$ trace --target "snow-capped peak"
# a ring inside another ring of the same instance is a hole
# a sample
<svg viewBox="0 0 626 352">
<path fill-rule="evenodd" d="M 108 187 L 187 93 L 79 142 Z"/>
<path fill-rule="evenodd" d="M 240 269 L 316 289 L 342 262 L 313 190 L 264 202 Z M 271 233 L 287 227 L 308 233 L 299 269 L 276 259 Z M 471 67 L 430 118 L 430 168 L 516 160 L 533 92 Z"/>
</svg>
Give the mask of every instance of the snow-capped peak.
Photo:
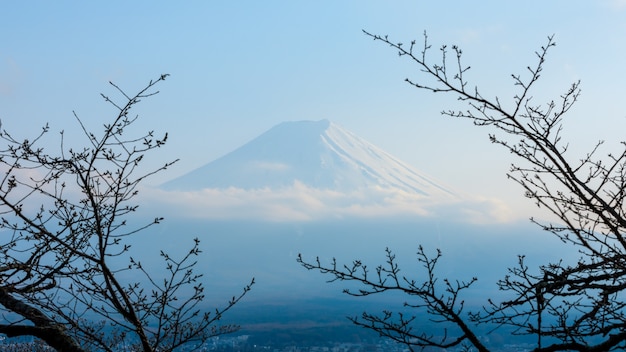
<svg viewBox="0 0 626 352">
<path fill-rule="evenodd" d="M 401 191 L 426 197 L 454 199 L 459 197 L 455 193 L 377 147 L 339 126 L 326 120 L 312 121 L 284 122 L 274 127 L 248 143 L 226 155 L 195 170 L 163 185 L 163 189 L 189 191 L 209 188 L 276 189 L 292 186 L 295 181 L 312 188 L 345 192 L 369 188 L 377 188 Z"/>
</svg>

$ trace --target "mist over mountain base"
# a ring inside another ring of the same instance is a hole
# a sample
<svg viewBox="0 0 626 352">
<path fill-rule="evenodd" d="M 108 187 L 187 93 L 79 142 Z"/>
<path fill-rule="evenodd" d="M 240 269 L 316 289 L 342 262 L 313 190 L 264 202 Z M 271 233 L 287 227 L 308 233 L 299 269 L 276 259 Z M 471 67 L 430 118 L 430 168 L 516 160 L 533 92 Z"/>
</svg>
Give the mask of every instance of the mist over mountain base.
<svg viewBox="0 0 626 352">
<path fill-rule="evenodd" d="M 360 315 L 363 311 L 380 312 L 385 309 L 403 310 L 403 303 L 412 297 L 395 294 L 380 294 L 365 298 L 350 297 L 342 293 L 343 288 L 359 288 L 355 284 L 347 282 L 326 283 L 332 277 L 304 269 L 295 261 L 299 252 L 307 262 L 318 258 L 327 265 L 335 257 L 339 264 L 349 264 L 358 258 L 372 269 L 385 262 L 385 247 L 395 253 L 403 275 L 419 281 L 425 273 L 415 256 L 420 244 L 434 256 L 438 248 L 444 253 L 435 272 L 440 279 L 465 280 L 477 277 L 479 281 L 462 295 L 468 310 L 477 310 L 490 298 L 498 299 L 503 294 L 497 290 L 496 281 L 505 275 L 508 267 L 516 265 L 520 254 L 524 254 L 528 265 L 536 270 L 538 265 L 557 260 L 576 260 L 577 254 L 545 232 L 528 223 L 500 225 L 472 225 L 441 221 L 399 217 L 391 219 L 349 219 L 308 222 L 274 223 L 255 221 L 222 221 L 179 219 L 168 219 L 149 231 L 136 236 L 133 250 L 139 250 L 136 256 L 156 270 L 162 266 L 155 254 L 162 249 L 179 256 L 191 247 L 193 237 L 199 237 L 203 252 L 198 259 L 198 270 L 203 273 L 207 296 L 206 309 L 222 306 L 254 277 L 256 282 L 251 292 L 225 316 L 223 322 L 241 324 L 241 333 L 257 344 L 296 341 L 303 343 L 322 340 L 354 342 L 377 338 L 376 334 L 352 325 L 346 317 Z M 489 335 L 495 341 L 509 335 L 510 331 L 501 330 Z M 435 332 L 438 327 L 423 316 L 423 328 Z"/>
</svg>

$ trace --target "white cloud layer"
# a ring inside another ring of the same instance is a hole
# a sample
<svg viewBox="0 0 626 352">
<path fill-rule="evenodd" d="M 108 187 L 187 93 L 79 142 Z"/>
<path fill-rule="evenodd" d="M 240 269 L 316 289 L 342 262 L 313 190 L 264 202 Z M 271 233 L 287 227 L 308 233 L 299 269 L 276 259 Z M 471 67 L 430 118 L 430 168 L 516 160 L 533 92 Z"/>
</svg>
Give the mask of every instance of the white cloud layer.
<svg viewBox="0 0 626 352">
<path fill-rule="evenodd" d="M 388 189 L 376 187 L 346 193 L 330 190 L 321 190 L 296 182 L 292 186 L 276 190 L 267 188 L 250 190 L 232 187 L 227 189 L 206 189 L 199 191 L 166 191 L 158 189 L 144 189 L 141 193 L 141 203 L 157 207 L 165 207 L 169 216 L 209 219 L 231 220 L 235 219 L 248 220 L 260 220 L 277 222 L 296 221 L 308 221 L 354 217 L 364 217 L 368 218 L 400 216 L 410 216 L 436 218 L 448 218 L 457 222 L 484 223 L 500 223 L 516 220 L 511 209 L 501 202 L 492 199 L 434 200 L 430 198 L 396 189 Z"/>
</svg>

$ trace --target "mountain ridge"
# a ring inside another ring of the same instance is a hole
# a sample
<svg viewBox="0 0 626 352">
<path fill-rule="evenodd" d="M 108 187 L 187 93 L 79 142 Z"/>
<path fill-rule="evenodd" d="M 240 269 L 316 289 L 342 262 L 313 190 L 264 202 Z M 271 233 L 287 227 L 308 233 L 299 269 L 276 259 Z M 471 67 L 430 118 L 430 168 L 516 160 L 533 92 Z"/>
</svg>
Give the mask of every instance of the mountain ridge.
<svg viewBox="0 0 626 352">
<path fill-rule="evenodd" d="M 172 191 L 195 191 L 209 188 L 216 189 L 234 188 L 249 189 L 278 189 L 293 186 L 297 181 L 311 188 L 348 192 L 369 188 L 378 188 L 401 191 L 426 197 L 453 199 L 460 198 L 459 194 L 444 186 L 369 142 L 327 119 L 316 121 L 293 121 L 280 123 L 242 146 L 209 163 L 186 174 L 163 184 L 160 188 Z"/>
</svg>

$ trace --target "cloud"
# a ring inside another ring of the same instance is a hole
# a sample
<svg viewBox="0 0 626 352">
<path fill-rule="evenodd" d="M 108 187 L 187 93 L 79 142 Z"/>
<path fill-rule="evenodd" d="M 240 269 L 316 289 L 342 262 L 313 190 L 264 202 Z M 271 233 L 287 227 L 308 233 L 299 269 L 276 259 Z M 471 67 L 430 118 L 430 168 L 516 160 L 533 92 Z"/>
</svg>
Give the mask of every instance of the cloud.
<svg viewBox="0 0 626 352">
<path fill-rule="evenodd" d="M 290 166 L 288 164 L 276 162 L 271 162 L 253 161 L 250 166 L 255 169 L 261 170 L 274 171 L 285 171 L 290 169 Z"/>
<path fill-rule="evenodd" d="M 158 189 L 144 189 L 141 193 L 140 203 L 160 208 L 165 207 L 170 216 L 204 219 L 221 219 L 262 220 L 274 222 L 305 221 L 361 217 L 365 218 L 405 216 L 440 218 L 472 223 L 500 223 L 514 220 L 513 213 L 504 203 L 490 199 L 452 199 L 438 200 L 400 190 L 377 187 L 362 189 L 348 193 L 312 188 L 296 181 L 292 186 L 275 190 L 267 188 L 249 190 L 233 187 L 225 189 L 206 189 L 199 191 L 166 191 Z"/>
<path fill-rule="evenodd" d="M 626 0 L 609 0 L 605 2 L 609 4 L 607 5 L 614 10 L 616 10 L 620 11 L 625 9 L 626 7 Z"/>
</svg>

